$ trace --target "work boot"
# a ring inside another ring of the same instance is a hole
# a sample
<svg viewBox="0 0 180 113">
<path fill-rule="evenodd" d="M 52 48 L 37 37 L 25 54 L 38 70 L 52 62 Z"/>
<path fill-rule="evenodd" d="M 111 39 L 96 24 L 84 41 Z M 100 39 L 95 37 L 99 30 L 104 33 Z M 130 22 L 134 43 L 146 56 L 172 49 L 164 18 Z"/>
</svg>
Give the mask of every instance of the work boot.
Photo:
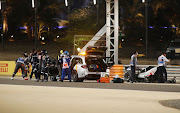
<svg viewBox="0 0 180 113">
<path fill-rule="evenodd" d="M 24 80 L 28 80 L 27 76 L 26 78 L 25 76 Z"/>
</svg>

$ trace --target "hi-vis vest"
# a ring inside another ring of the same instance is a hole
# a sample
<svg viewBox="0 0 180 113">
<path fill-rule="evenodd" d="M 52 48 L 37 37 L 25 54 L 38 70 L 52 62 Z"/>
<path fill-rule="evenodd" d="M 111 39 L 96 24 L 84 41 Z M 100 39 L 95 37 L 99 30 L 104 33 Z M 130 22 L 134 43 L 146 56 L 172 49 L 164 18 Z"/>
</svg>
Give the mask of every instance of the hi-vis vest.
<svg viewBox="0 0 180 113">
<path fill-rule="evenodd" d="M 63 67 L 61 67 L 65 69 L 70 67 L 69 66 L 69 65 L 67 61 L 68 58 L 63 58 Z"/>
<path fill-rule="evenodd" d="M 24 64 L 25 60 L 23 57 L 19 57 L 17 60 L 17 63 L 21 63 Z"/>
</svg>

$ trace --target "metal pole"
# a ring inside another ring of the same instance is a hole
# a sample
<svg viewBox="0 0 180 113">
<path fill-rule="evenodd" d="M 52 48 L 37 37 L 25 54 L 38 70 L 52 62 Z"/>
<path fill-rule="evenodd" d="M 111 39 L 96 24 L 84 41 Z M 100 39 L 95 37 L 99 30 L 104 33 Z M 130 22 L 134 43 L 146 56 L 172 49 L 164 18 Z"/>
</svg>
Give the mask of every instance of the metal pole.
<svg viewBox="0 0 180 113">
<path fill-rule="evenodd" d="M 114 62 L 117 66 L 118 62 L 118 45 L 119 47 L 118 42 L 118 36 L 119 32 L 118 34 L 119 22 L 119 0 L 114 0 L 114 24 L 115 22 L 114 29 Z"/>
<path fill-rule="evenodd" d="M 3 9 L 1 10 L 2 14 L 2 35 L 1 33 L 2 39 L 2 49 L 4 52 L 4 42 L 3 29 L 3 19 L 4 21 L 3 13 Z"/>
<path fill-rule="evenodd" d="M 145 5 L 145 9 L 146 23 L 146 59 L 148 59 L 148 4 L 146 0 Z"/>
<path fill-rule="evenodd" d="M 96 5 L 97 11 L 97 26 L 99 22 L 99 3 L 98 0 Z"/>
<path fill-rule="evenodd" d="M 37 37 L 38 39 L 37 34 L 37 0 L 35 0 L 35 49 L 37 49 Z"/>
<path fill-rule="evenodd" d="M 2 39 L 2 49 L 4 52 L 4 37 L 3 33 L 4 29 L 3 25 L 4 17 L 4 12 L 3 7 L 4 9 L 3 4 L 4 2 L 6 2 L 1 0 L 0 3 L 0 7 L 2 15 L 2 35 L 1 33 Z"/>
<path fill-rule="evenodd" d="M 111 6 L 110 2 L 112 1 L 110 0 L 106 0 L 106 46 L 107 48 L 106 53 L 106 57 L 110 58 L 110 37 L 111 27 L 110 29 L 111 23 L 111 16 L 110 18 L 111 7 L 109 6 Z M 105 60 L 108 61 L 108 59 Z"/>
<path fill-rule="evenodd" d="M 75 56 L 75 35 L 74 37 L 74 47 L 73 50 L 74 48 L 73 53 Z"/>
</svg>

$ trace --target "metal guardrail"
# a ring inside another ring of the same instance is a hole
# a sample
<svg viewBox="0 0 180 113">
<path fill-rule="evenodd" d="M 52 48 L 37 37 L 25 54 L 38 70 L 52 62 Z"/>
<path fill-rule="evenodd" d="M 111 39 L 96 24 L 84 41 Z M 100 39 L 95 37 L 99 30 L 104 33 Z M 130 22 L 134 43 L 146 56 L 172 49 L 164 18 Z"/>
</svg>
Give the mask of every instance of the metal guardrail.
<svg viewBox="0 0 180 113">
<path fill-rule="evenodd" d="M 167 69 L 167 76 L 170 77 L 180 77 L 180 66 L 167 66 L 166 71 Z"/>
<path fill-rule="evenodd" d="M 167 65 L 166 69 L 167 71 L 167 76 L 170 77 L 180 77 L 180 66 Z M 158 67 L 158 65 L 137 65 L 137 67 L 141 69 L 145 69 L 146 67 L 153 66 Z M 123 65 L 124 67 L 124 73 L 125 71 L 125 67 L 129 67 L 131 65 Z"/>
</svg>

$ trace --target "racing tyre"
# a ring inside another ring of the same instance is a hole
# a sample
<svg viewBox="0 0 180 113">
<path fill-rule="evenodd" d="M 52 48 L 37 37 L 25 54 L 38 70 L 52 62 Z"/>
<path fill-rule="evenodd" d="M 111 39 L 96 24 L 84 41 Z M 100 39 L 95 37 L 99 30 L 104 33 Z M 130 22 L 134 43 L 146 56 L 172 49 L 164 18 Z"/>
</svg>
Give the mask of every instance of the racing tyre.
<svg viewBox="0 0 180 113">
<path fill-rule="evenodd" d="M 53 81 L 57 81 L 56 77 L 54 76 L 50 76 L 50 80 Z"/>
<path fill-rule="evenodd" d="M 124 80 L 128 82 L 130 81 L 131 75 L 131 71 L 126 71 L 128 72 L 125 72 L 124 76 Z"/>
<path fill-rule="evenodd" d="M 73 71 L 72 74 L 73 83 L 74 82 L 83 82 L 84 79 L 80 79 L 79 80 L 77 71 Z"/>
<path fill-rule="evenodd" d="M 175 78 L 172 82 L 172 83 L 176 83 L 176 82 Z"/>
</svg>

